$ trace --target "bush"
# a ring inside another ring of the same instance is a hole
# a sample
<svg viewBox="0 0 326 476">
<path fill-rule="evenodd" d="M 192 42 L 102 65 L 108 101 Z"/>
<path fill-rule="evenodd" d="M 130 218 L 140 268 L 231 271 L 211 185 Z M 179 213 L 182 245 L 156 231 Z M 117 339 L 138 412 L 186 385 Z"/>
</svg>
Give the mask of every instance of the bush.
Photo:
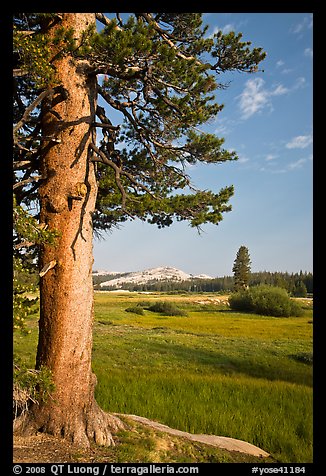
<svg viewBox="0 0 326 476">
<path fill-rule="evenodd" d="M 240 291 L 233 294 L 229 297 L 230 308 L 239 311 L 253 312 L 262 315 L 268 315 L 278 317 L 301 316 L 303 315 L 303 311 L 299 304 L 291 299 L 285 289 L 277 287 L 263 285 L 253 287 L 247 290 Z"/>
<path fill-rule="evenodd" d="M 311 365 L 313 364 L 313 353 L 311 352 L 303 352 L 295 354 L 294 354 L 289 357 L 291 357 L 295 360 L 306 364 Z"/>
<path fill-rule="evenodd" d="M 168 316 L 187 316 L 186 312 L 178 308 L 177 306 L 172 303 L 163 301 L 164 302 L 158 302 L 151 305 L 147 308 L 149 311 L 156 312 Z"/>
<path fill-rule="evenodd" d="M 144 315 L 144 311 L 142 307 L 138 305 L 134 306 L 132 306 L 124 310 L 127 312 L 136 313 L 134 314 L 140 315 Z"/>
<path fill-rule="evenodd" d="M 28 410 L 28 408 L 31 403 L 35 403 L 39 404 L 46 401 L 55 388 L 53 383 L 51 371 L 45 367 L 41 367 L 39 370 L 29 369 L 26 366 L 20 359 L 14 356 L 13 379 L 13 407 L 14 413 L 13 415 L 14 419 Z"/>
</svg>

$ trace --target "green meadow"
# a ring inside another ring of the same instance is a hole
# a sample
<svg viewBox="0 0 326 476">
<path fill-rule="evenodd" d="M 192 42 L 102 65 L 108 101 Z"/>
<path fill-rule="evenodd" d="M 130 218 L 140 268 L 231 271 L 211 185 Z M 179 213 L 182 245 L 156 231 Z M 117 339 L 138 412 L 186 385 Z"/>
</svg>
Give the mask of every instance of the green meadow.
<svg viewBox="0 0 326 476">
<path fill-rule="evenodd" d="M 124 294 L 95 292 L 95 310 L 93 360 L 93 369 L 97 376 L 96 399 L 103 409 L 113 412 L 141 415 L 178 429 L 194 433 L 205 433 L 242 439 L 260 447 L 272 455 L 278 462 L 312 462 L 312 310 L 308 304 L 303 304 L 306 309 L 303 317 L 278 318 L 230 311 L 226 304 L 212 302 L 219 295 L 171 295 L 130 293 Z M 15 346 L 18 353 L 34 365 L 37 334 L 36 318 L 30 322 L 31 334 L 25 337 L 15 334 Z M 185 311 L 186 316 L 167 316 L 145 309 L 156 301 L 169 301 Z M 126 311 L 129 307 L 141 306 L 144 310 L 142 315 Z"/>
</svg>

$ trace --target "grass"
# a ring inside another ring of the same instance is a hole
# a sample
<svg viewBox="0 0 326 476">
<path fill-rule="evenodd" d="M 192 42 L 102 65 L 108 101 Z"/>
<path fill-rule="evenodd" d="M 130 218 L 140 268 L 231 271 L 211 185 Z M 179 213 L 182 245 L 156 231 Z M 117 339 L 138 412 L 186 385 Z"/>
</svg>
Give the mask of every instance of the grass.
<svg viewBox="0 0 326 476">
<path fill-rule="evenodd" d="M 98 378 L 96 397 L 100 405 L 107 411 L 136 414 L 157 420 L 174 428 L 195 433 L 206 433 L 242 439 L 259 446 L 281 462 L 312 462 L 312 310 L 306 310 L 303 317 L 278 318 L 233 312 L 223 304 L 216 305 L 205 296 L 207 303 L 203 304 L 203 296 L 180 296 L 101 293 L 96 293 L 93 356 L 93 368 Z M 31 335 L 20 339 L 19 334 L 15 336 L 16 346 L 33 364 L 35 357 L 36 329 Z M 150 305 L 166 300 L 186 312 L 188 316 L 166 316 L 146 310 Z M 126 312 L 127 308 L 139 306 L 145 309 L 143 315 Z M 37 324 L 31 320 L 31 329 Z"/>
</svg>

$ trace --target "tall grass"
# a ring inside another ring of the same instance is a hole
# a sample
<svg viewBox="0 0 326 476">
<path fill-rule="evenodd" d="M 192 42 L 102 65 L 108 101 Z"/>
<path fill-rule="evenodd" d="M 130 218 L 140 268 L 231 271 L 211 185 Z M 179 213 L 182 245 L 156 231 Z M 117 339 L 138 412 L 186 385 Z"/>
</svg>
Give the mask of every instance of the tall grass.
<svg viewBox="0 0 326 476">
<path fill-rule="evenodd" d="M 159 421 L 172 427 L 195 433 L 213 434 L 241 439 L 252 443 L 268 451 L 281 462 L 311 462 L 312 442 L 312 396 L 309 388 L 281 382 L 256 381 L 252 378 L 242 377 L 190 375 L 184 372 L 178 374 L 165 372 L 144 373 L 139 371 L 128 373 L 113 369 L 108 380 L 100 370 L 96 370 L 99 380 L 97 391 L 97 400 L 105 410 L 142 415 Z"/>
<path fill-rule="evenodd" d="M 257 445 L 269 452 L 281 462 L 308 462 L 312 460 L 312 373 L 311 360 L 296 358 L 302 355 L 310 355 L 312 350 L 311 312 L 300 318 L 291 317 L 284 319 L 232 312 L 225 307 L 209 306 L 205 308 L 187 300 L 178 299 L 178 305 L 187 311 L 189 317 L 177 317 L 163 316 L 145 311 L 144 316 L 130 315 L 121 311 L 127 302 L 125 297 L 112 300 L 112 296 L 101 296 L 97 309 L 98 322 L 94 335 L 94 370 L 99 378 L 95 396 L 102 407 L 111 411 L 136 414 L 155 419 L 168 425 L 185 431 L 221 435 L 242 439 Z M 137 302 L 137 297 L 133 294 L 130 301 Z M 157 301 L 158 295 L 151 300 Z"/>
<path fill-rule="evenodd" d="M 93 369 L 97 376 L 96 398 L 101 406 L 108 411 L 136 414 L 157 420 L 172 427 L 191 432 L 221 435 L 241 439 L 252 443 L 271 453 L 279 462 L 312 462 L 312 311 L 307 311 L 304 317 L 277 318 L 234 312 L 222 306 L 197 304 L 198 296 L 146 296 L 146 307 L 155 302 L 169 300 L 187 312 L 187 316 L 165 316 L 145 310 L 143 316 L 124 311 L 129 307 L 137 305 L 145 297 L 135 294 L 124 296 L 98 293 L 95 299 L 95 315 L 93 357 Z M 26 359 L 30 366 L 34 366 L 37 340 L 37 316 L 28 322 L 32 333 L 27 336 L 14 335 L 16 353 Z"/>
</svg>

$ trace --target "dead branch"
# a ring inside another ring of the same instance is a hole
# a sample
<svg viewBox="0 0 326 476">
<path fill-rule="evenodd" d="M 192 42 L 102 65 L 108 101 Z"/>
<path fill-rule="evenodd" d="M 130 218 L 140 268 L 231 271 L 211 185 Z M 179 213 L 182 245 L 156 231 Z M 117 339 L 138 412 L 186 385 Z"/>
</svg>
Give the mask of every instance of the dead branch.
<svg viewBox="0 0 326 476">
<path fill-rule="evenodd" d="M 110 26 L 112 24 L 112 20 L 111 20 L 108 18 L 102 13 L 95 13 L 95 16 L 97 20 L 106 26 Z M 117 25 L 116 24 L 116 29 L 121 31 L 121 28 Z"/>
<path fill-rule="evenodd" d="M 98 159 L 93 156 L 90 160 L 94 162 L 98 161 L 110 166 L 114 170 L 116 183 L 118 187 L 122 197 L 122 207 L 125 211 L 126 193 L 121 181 L 121 176 L 125 176 L 135 187 L 144 191 L 154 198 L 158 198 L 152 193 L 150 189 L 135 179 L 132 174 L 124 170 L 116 165 L 112 160 L 108 158 L 104 152 L 97 148 L 97 147 L 94 143 L 90 143 L 90 147 L 99 157 Z"/>
<path fill-rule="evenodd" d="M 29 177 L 28 179 L 18 182 L 13 185 L 13 190 L 17 189 L 18 188 L 24 187 L 26 185 L 30 183 L 35 182 L 43 178 L 42 176 L 32 176 L 34 177 Z"/>
<path fill-rule="evenodd" d="M 21 248 L 34 246 L 37 243 L 28 241 L 24 241 L 20 243 L 19 243 L 15 245 L 14 244 L 14 249 L 16 249 L 16 250 Z"/>
<path fill-rule="evenodd" d="M 24 161 L 14 162 L 13 166 L 13 170 L 17 170 L 26 168 L 31 166 L 32 165 L 32 161 L 28 160 L 22 160 Z M 29 149 L 24 148 L 24 150 L 28 151 L 29 153 Z"/>
<path fill-rule="evenodd" d="M 16 77 L 26 76 L 28 73 L 28 71 L 26 70 L 24 70 L 20 68 L 17 68 L 13 69 L 13 76 Z"/>
<path fill-rule="evenodd" d="M 119 130 L 119 126 L 113 126 L 112 124 L 101 122 L 93 122 L 91 123 L 93 127 L 98 127 L 115 131 L 117 131 Z"/>
<path fill-rule="evenodd" d="M 39 105 L 44 98 L 48 96 L 53 92 L 53 88 L 48 88 L 41 93 L 25 110 L 24 114 L 20 120 L 16 125 L 13 130 L 14 136 L 18 130 L 27 122 L 28 122 L 31 112 Z"/>
</svg>

